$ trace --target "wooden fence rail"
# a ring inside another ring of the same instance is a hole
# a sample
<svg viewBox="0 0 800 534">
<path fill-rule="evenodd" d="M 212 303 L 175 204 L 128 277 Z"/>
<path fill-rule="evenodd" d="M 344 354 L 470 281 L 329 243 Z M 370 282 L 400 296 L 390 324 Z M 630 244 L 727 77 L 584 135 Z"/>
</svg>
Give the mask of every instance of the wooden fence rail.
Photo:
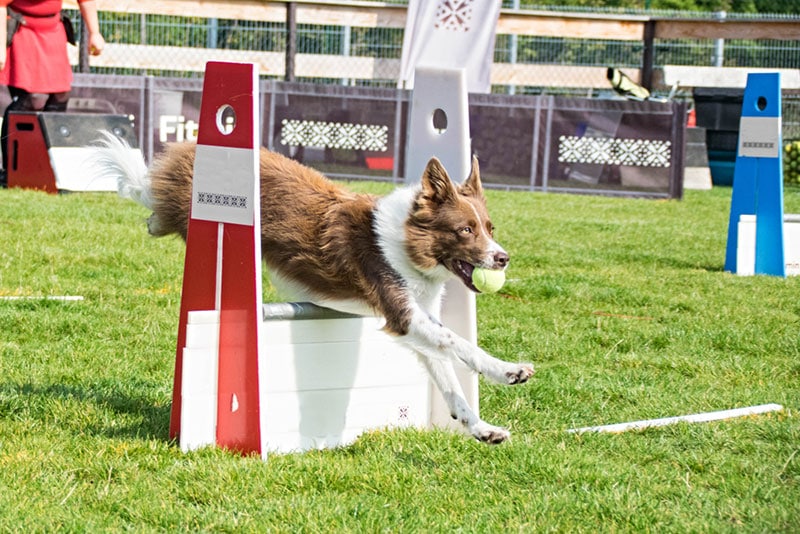
<svg viewBox="0 0 800 534">
<path fill-rule="evenodd" d="M 749 39 L 800 40 L 800 21 L 789 19 L 674 19 L 641 15 L 623 15 L 529 11 L 502 9 L 497 26 L 497 33 L 521 36 L 555 37 L 571 36 L 589 39 L 640 41 L 643 45 L 642 63 L 639 69 L 627 69 L 625 73 L 649 88 L 675 84 L 675 76 L 655 69 L 653 52 L 655 39 Z M 258 63 L 262 72 L 290 80 L 300 77 L 341 78 L 344 71 L 347 78 L 366 79 L 397 79 L 400 67 L 398 59 L 323 55 L 268 52 L 116 44 L 111 42 L 103 55 L 91 59 L 92 65 L 100 67 L 202 71 L 207 60 L 244 60 Z M 211 18 L 287 23 L 290 34 L 294 25 L 302 24 L 361 27 L 405 28 L 406 7 L 378 2 L 295 1 L 227 0 L 96 0 L 100 11 L 181 16 L 196 14 Z M 608 87 L 604 67 L 545 65 L 514 63 L 495 63 L 491 83 L 563 87 Z M 715 84 L 725 86 L 738 86 L 744 69 L 716 68 Z M 683 80 L 676 80 L 682 85 L 702 84 L 708 75 L 690 76 L 691 71 L 682 70 Z M 788 71 L 787 81 L 800 89 L 800 81 Z M 65 8 L 77 8 L 77 0 L 64 0 Z M 80 60 L 78 52 L 73 52 L 73 61 L 77 64 Z"/>
</svg>

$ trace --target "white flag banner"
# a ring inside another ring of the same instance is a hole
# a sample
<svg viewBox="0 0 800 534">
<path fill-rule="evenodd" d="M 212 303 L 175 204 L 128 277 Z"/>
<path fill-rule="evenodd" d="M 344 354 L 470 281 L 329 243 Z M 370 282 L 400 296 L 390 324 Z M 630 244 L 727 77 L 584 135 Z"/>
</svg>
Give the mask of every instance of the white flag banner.
<svg viewBox="0 0 800 534">
<path fill-rule="evenodd" d="M 490 71 L 493 60 L 496 27 L 502 2 L 501 0 L 409 0 L 403 45 L 399 86 L 408 89 L 413 88 L 414 70 L 417 66 L 453 68 L 462 68 L 466 69 L 467 87 L 469 92 L 487 93 L 490 89 Z"/>
</svg>

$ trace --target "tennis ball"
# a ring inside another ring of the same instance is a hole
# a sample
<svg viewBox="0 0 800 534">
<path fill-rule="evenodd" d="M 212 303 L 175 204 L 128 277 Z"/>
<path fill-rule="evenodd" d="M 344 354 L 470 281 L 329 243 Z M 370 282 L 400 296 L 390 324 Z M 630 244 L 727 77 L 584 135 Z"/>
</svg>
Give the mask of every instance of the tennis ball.
<svg viewBox="0 0 800 534">
<path fill-rule="evenodd" d="M 474 286 L 480 291 L 484 293 L 495 293 L 502 287 L 505 281 L 505 272 L 502 270 L 491 270 L 479 268 L 474 268 L 472 275 L 472 281 Z"/>
</svg>

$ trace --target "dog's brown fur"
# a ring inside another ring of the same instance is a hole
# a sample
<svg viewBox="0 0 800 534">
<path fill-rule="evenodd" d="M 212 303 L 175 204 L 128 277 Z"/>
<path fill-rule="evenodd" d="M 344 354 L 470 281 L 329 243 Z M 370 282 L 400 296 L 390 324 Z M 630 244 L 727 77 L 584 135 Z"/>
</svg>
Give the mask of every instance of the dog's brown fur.
<svg viewBox="0 0 800 534">
<path fill-rule="evenodd" d="M 396 288 L 402 284 L 398 274 L 384 261 L 374 229 L 373 215 L 378 197 L 348 192 L 312 169 L 279 154 L 262 149 L 260 154 L 262 251 L 268 266 L 281 275 L 309 287 L 328 300 L 364 300 L 376 312 L 387 318 L 387 330 L 399 336 L 408 333 L 407 296 Z M 405 227 L 407 252 L 413 263 L 423 270 L 434 269 L 439 263 L 452 270 L 453 255 L 472 264 L 480 263 L 492 231 L 477 168 L 460 188 L 454 187 L 444 168 L 435 159 L 428 167 L 421 192 L 415 201 Z M 150 221 L 150 232 L 157 237 L 174 233 L 186 239 L 192 196 L 192 177 L 195 149 L 193 144 L 171 144 L 150 168 L 151 192 L 154 213 Z M 508 259 L 501 256 L 497 258 L 501 268 Z M 484 227 L 478 228 L 478 218 L 486 222 Z"/>
</svg>

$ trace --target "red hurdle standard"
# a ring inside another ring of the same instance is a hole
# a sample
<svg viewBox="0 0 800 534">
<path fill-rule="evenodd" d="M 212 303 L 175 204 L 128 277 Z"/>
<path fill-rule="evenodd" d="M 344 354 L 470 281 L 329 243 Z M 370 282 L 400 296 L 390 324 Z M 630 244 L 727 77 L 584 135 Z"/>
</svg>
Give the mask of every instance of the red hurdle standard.
<svg viewBox="0 0 800 534">
<path fill-rule="evenodd" d="M 215 441 L 218 445 L 245 453 L 260 452 L 258 361 L 258 348 L 261 325 L 261 279 L 259 162 L 258 109 L 258 75 L 255 65 L 210 62 L 207 66 L 203 90 L 194 174 L 192 208 L 188 231 L 176 361 L 170 434 L 174 437 L 181 433 L 182 388 L 190 384 L 183 384 L 188 313 L 195 310 L 217 312 L 219 319 Z"/>
</svg>

